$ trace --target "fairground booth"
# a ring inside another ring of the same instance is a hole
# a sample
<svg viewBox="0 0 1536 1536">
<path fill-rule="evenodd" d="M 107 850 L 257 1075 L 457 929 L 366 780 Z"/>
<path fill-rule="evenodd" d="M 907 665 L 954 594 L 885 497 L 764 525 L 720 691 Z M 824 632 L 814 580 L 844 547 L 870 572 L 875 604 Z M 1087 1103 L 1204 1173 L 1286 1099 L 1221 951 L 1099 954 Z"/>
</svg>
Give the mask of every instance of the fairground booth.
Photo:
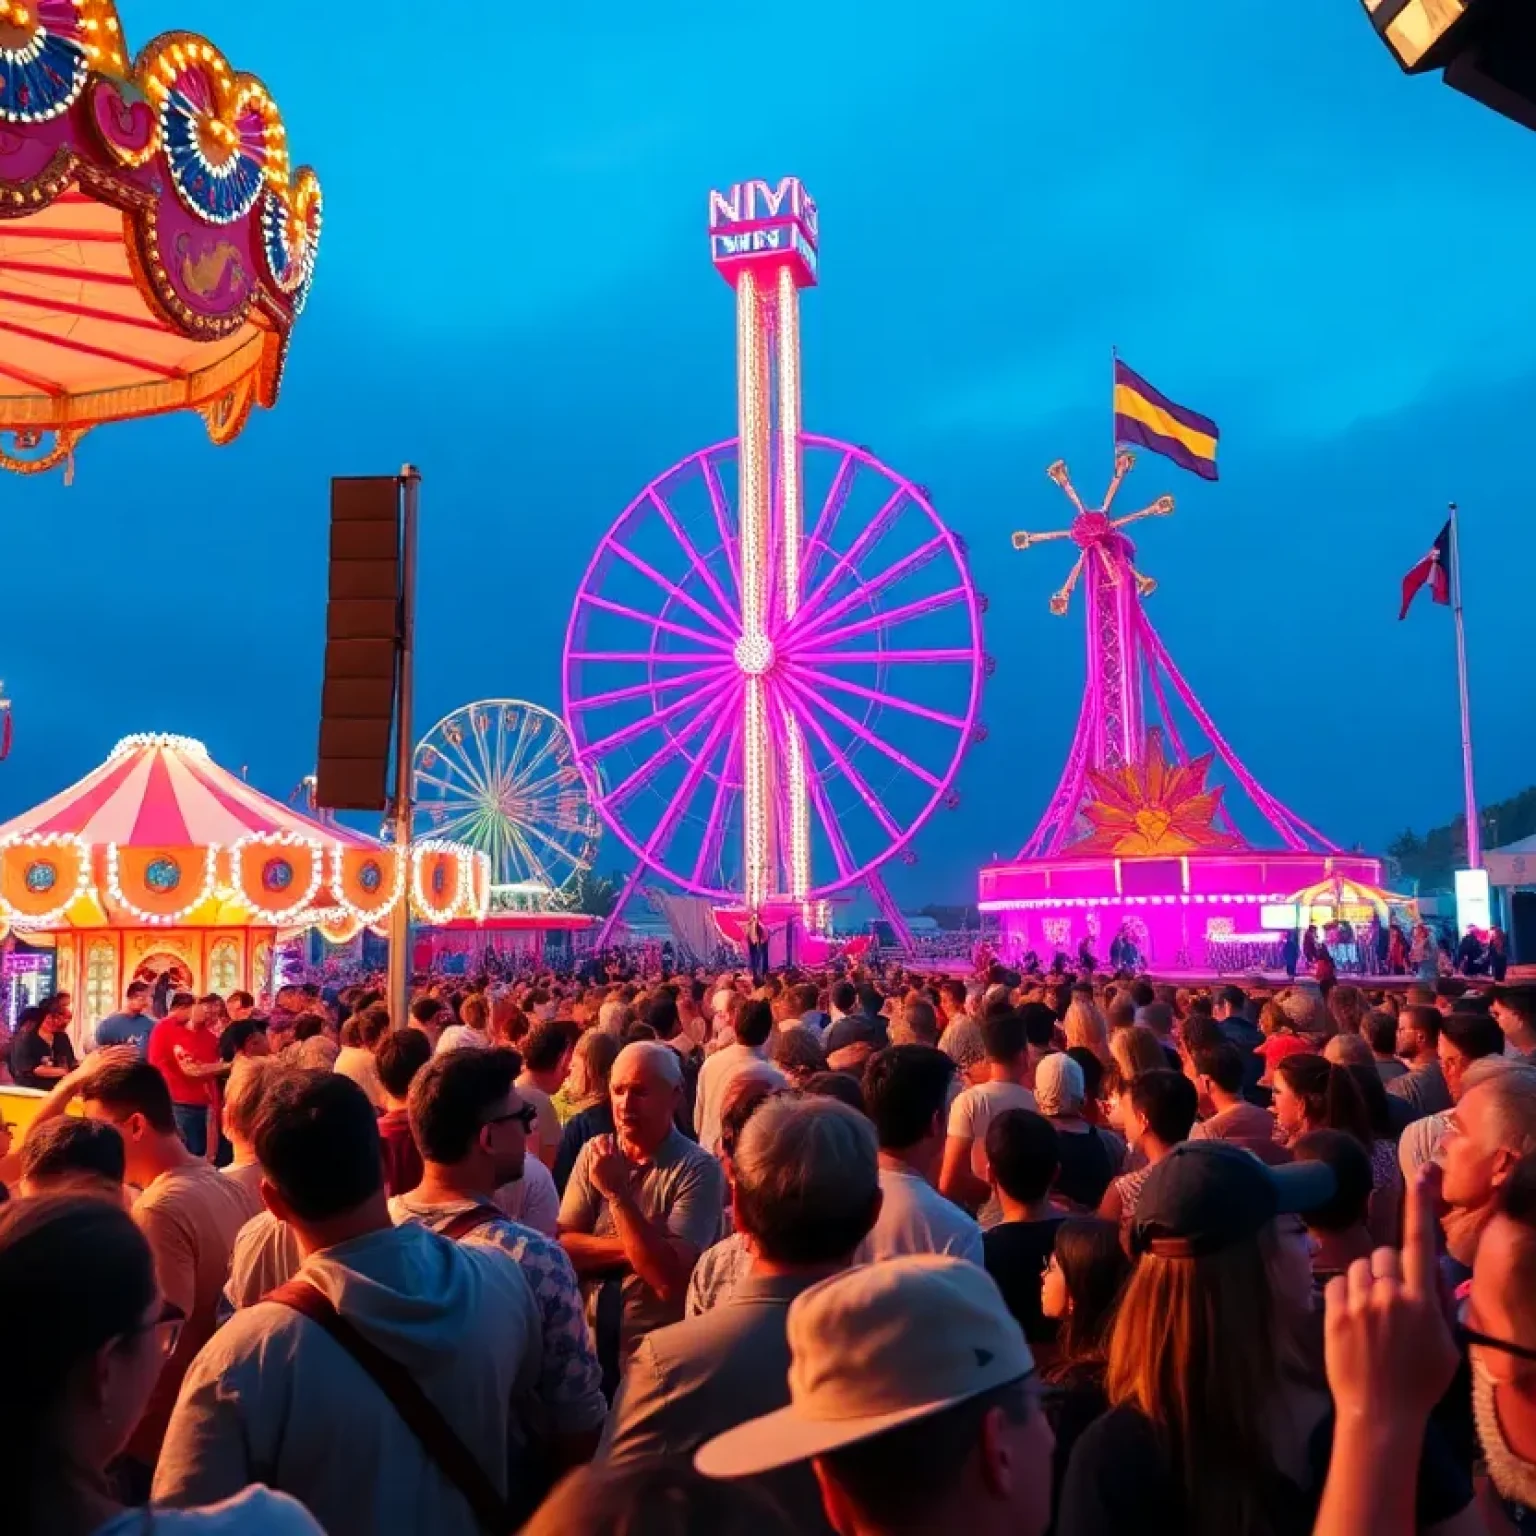
<svg viewBox="0 0 1536 1536">
<path fill-rule="evenodd" d="M 407 855 L 351 829 L 310 819 L 264 795 L 214 762 L 201 743 L 179 736 L 139 735 L 121 740 L 98 769 L 39 806 L 0 827 L 0 922 L 10 926 L 5 946 L 30 956 L 53 951 L 52 989 L 73 994 L 76 1032 L 83 1038 L 118 1005 L 128 981 L 171 973 L 190 991 L 271 990 L 276 945 L 285 938 L 319 926 L 333 941 L 383 923 L 408 892 L 416 919 L 429 925 L 482 916 L 489 900 L 489 871 L 483 854 L 439 839 L 415 843 Z"/>
</svg>

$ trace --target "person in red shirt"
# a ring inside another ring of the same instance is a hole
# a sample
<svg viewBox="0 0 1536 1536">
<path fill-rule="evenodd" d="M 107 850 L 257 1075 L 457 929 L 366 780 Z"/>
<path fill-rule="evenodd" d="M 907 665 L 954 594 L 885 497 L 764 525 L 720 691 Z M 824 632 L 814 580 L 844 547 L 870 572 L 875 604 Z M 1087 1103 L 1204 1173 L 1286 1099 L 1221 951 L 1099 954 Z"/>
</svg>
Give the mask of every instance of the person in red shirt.
<svg viewBox="0 0 1536 1536">
<path fill-rule="evenodd" d="M 380 1116 L 379 1125 L 386 1191 L 391 1197 L 411 1193 L 422 1180 L 423 1162 L 410 1128 L 407 1103 L 411 1082 L 432 1057 L 432 1048 L 427 1036 L 420 1028 L 391 1029 L 380 1041 L 375 1052 L 375 1063 L 385 1097 L 385 1112 Z"/>
<path fill-rule="evenodd" d="M 214 1015 L 213 1003 L 223 1001 L 217 998 L 198 1000 L 183 991 L 174 995 L 170 1012 L 153 1028 L 146 1057 L 165 1079 L 171 1095 L 177 1130 L 188 1151 L 197 1157 L 208 1157 L 215 1138 L 210 1137 L 209 1120 L 217 1103 L 217 1080 L 229 1071 L 229 1064 L 221 1061 L 217 1038 L 209 1026 Z"/>
</svg>

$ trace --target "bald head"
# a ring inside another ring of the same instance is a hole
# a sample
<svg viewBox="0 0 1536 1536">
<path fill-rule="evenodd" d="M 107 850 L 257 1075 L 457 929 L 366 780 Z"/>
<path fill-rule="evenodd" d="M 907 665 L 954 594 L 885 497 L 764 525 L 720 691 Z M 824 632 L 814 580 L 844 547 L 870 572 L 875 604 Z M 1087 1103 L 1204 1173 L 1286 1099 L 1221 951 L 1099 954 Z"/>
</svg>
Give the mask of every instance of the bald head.
<svg viewBox="0 0 1536 1536">
<path fill-rule="evenodd" d="M 656 1041 L 636 1041 L 620 1050 L 610 1076 L 610 1096 L 615 1122 L 621 1138 L 631 1153 L 648 1157 L 673 1132 L 674 1118 L 682 1102 L 682 1076 L 680 1059 L 671 1047 Z"/>
</svg>

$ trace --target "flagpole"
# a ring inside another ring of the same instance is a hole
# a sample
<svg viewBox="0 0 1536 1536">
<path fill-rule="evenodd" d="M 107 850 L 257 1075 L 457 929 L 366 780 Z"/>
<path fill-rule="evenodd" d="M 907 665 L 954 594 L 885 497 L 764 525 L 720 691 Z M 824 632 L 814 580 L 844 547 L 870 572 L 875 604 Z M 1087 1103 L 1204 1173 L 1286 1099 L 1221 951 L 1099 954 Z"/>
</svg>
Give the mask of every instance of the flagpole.
<svg viewBox="0 0 1536 1536">
<path fill-rule="evenodd" d="M 1111 351 L 1112 368 L 1111 401 L 1111 431 L 1112 441 L 1111 464 L 1111 474 L 1113 474 L 1119 448 L 1116 427 L 1115 394 L 1118 378 L 1118 348 L 1112 344 Z"/>
<path fill-rule="evenodd" d="M 1451 590 L 1457 658 L 1463 765 L 1468 868 L 1475 869 L 1482 867 L 1480 831 L 1476 800 L 1470 716 L 1469 687 L 1462 600 L 1461 561 L 1459 550 L 1459 521 L 1457 504 L 1449 503 Z"/>
</svg>

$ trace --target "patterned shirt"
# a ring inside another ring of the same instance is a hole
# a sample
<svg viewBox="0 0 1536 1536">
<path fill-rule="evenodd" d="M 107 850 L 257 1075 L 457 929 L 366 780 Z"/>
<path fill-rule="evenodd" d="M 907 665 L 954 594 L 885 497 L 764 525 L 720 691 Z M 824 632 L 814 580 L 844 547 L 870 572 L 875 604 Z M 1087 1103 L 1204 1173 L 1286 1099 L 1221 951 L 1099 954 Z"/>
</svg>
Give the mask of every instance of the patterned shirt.
<svg viewBox="0 0 1536 1536">
<path fill-rule="evenodd" d="M 600 1368 L 589 1337 L 578 1281 L 568 1258 L 558 1243 L 510 1219 L 500 1218 L 479 1226 L 463 1240 L 497 1248 L 511 1257 L 520 1268 L 534 1296 L 542 1322 L 542 1357 L 536 1396 L 547 1420 L 538 1427 L 553 1434 L 579 1434 L 600 1428 L 606 1415 Z M 412 1221 L 438 1232 L 455 1217 L 481 1203 L 472 1200 L 427 1204 L 405 1195 L 390 1200 L 390 1215 L 397 1225 Z"/>
<path fill-rule="evenodd" d="M 731 1300 L 741 1282 L 745 1280 L 751 1268 L 753 1257 L 744 1234 L 737 1232 L 726 1237 L 706 1250 L 695 1267 L 688 1286 L 685 1305 L 685 1316 L 690 1318 L 699 1315 Z"/>
</svg>

